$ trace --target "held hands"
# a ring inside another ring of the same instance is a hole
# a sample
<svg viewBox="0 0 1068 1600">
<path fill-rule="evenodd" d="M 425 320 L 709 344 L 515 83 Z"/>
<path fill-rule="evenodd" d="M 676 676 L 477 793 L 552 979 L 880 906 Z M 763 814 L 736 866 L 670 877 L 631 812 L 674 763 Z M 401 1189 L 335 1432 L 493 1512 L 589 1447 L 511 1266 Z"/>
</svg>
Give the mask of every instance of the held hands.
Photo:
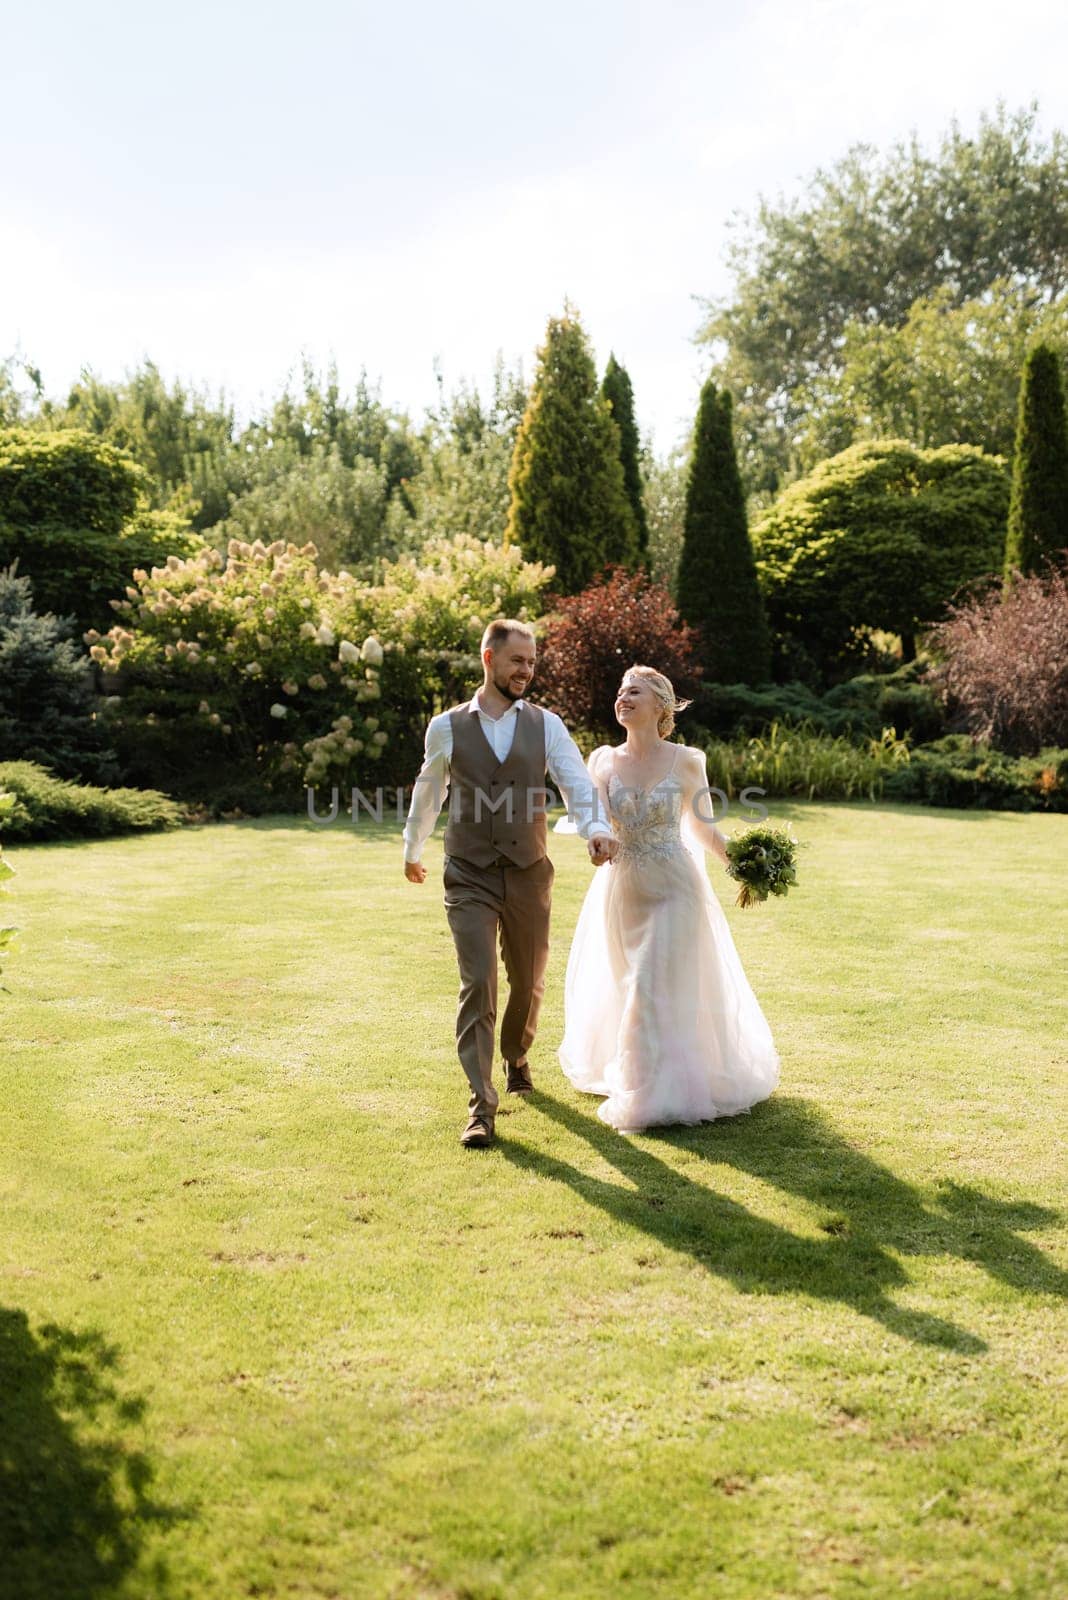
<svg viewBox="0 0 1068 1600">
<path fill-rule="evenodd" d="M 593 866 L 598 867 L 613 860 L 619 849 L 619 841 L 610 835 L 602 834 L 594 837 L 587 841 L 588 852 Z"/>
</svg>

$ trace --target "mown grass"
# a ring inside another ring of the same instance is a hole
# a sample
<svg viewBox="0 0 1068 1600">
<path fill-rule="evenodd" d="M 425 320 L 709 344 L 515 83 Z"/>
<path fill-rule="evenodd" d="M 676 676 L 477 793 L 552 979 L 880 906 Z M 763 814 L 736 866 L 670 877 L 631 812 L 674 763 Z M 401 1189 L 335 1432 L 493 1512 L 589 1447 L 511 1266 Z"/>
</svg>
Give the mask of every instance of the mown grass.
<svg viewBox="0 0 1068 1600">
<path fill-rule="evenodd" d="M 1067 1592 L 1065 1421 L 1065 818 L 801 803 L 772 808 L 803 837 L 802 888 L 785 902 L 728 916 L 784 1058 L 781 1089 L 750 1115 L 697 1129 L 616 1136 L 556 1067 L 567 943 L 590 871 L 579 840 L 557 837 L 553 959 L 530 1104 L 502 1104 L 497 1147 L 475 1154 L 458 1146 L 467 1094 L 451 1039 L 456 978 L 433 845 L 425 887 L 403 883 L 397 829 L 264 820 L 162 836 L 14 849 L 13 919 L 24 926 L 0 999 L 4 1117 L 0 1174 L 0 1595 L 13 1597 L 242 1596 L 538 1600 L 542 1597 L 738 1597 L 1059 1595 Z"/>
</svg>

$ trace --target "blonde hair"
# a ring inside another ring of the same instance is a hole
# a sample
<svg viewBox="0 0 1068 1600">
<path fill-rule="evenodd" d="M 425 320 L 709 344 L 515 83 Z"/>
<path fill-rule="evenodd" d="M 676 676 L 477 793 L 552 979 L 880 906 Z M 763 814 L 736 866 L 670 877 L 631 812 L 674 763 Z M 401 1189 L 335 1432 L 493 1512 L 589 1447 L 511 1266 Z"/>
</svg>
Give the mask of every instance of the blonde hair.
<svg viewBox="0 0 1068 1600">
<path fill-rule="evenodd" d="M 632 665 L 623 675 L 624 681 L 629 677 L 636 677 L 647 683 L 661 706 L 661 710 L 657 724 L 658 735 L 665 739 L 673 732 L 675 725 L 675 714 L 682 711 L 693 703 L 688 699 L 677 699 L 673 686 L 668 678 L 656 669 L 642 665 Z"/>
<path fill-rule="evenodd" d="M 535 635 L 531 625 L 515 619 L 499 618 L 494 620 L 485 628 L 480 645 L 480 654 L 488 648 L 496 653 L 511 634 L 519 634 L 531 643 L 535 643 Z"/>
</svg>

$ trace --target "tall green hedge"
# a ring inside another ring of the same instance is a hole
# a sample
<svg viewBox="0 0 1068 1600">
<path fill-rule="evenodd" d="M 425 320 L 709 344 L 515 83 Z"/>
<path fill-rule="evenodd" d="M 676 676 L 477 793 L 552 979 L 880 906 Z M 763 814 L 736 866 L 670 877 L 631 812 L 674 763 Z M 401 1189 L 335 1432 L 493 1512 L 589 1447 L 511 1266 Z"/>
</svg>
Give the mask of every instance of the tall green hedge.
<svg viewBox="0 0 1068 1600">
<path fill-rule="evenodd" d="M 519 429 L 509 477 L 511 499 L 505 542 L 517 544 L 527 560 L 554 564 L 558 589 L 570 595 L 581 590 L 601 571 L 617 562 L 632 566 L 637 558 L 637 528 L 624 480 L 619 433 L 607 401 L 599 394 L 593 357 L 577 315 L 568 307 L 562 317 L 550 319 L 528 405 Z"/>
<path fill-rule="evenodd" d="M 706 681 L 759 684 L 770 678 L 770 643 L 747 524 L 745 500 L 732 437 L 732 398 L 709 378 L 702 390 L 695 427 L 686 492 L 683 545 L 676 581 L 676 600 L 682 619 L 701 630 L 700 654 Z"/>
<path fill-rule="evenodd" d="M 644 497 L 644 486 L 640 463 L 640 438 L 635 416 L 633 387 L 627 370 L 610 354 L 600 392 L 610 407 L 612 416 L 619 431 L 620 453 L 627 495 L 634 514 L 637 537 L 637 554 L 643 566 L 648 566 L 649 529 Z"/>
<path fill-rule="evenodd" d="M 1038 574 L 1046 559 L 1068 548 L 1068 423 L 1060 359 L 1049 344 L 1038 344 L 1028 354 L 1021 383 L 1004 572 L 1008 579 L 1014 570 Z"/>
</svg>

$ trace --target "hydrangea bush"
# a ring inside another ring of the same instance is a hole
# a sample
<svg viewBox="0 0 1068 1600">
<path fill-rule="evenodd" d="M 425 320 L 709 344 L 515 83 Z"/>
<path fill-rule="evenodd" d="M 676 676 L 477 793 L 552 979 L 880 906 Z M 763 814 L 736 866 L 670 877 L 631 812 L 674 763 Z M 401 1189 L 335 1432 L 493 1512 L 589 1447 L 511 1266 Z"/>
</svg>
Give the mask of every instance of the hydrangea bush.
<svg viewBox="0 0 1068 1600">
<path fill-rule="evenodd" d="M 525 561 L 517 546 L 502 547 L 463 533 L 448 537 L 430 537 L 417 555 L 404 557 L 386 566 L 380 584 L 350 589 L 341 605 L 338 622 L 353 634 L 370 634 L 391 642 L 411 658 L 422 699 L 420 714 L 427 716 L 446 705 L 467 697 L 483 675 L 478 648 L 486 623 L 500 615 L 534 623 L 544 609 L 543 593 L 556 571 L 552 566 Z"/>
<path fill-rule="evenodd" d="M 337 631 L 334 619 L 352 578 L 319 572 L 314 545 L 231 541 L 226 556 L 210 549 L 185 560 L 171 555 L 164 566 L 135 572 L 124 600 L 112 603 L 120 619 L 105 636 L 91 631 L 84 637 L 103 675 L 115 740 L 128 770 L 141 782 L 154 781 L 178 794 L 204 795 L 232 788 L 233 803 L 253 809 L 268 795 L 297 794 L 307 783 L 360 781 L 375 771 L 390 738 L 395 715 L 382 703 L 387 651 L 376 637 L 352 639 Z"/>
<path fill-rule="evenodd" d="M 418 767 L 425 722 L 443 700 L 468 691 L 479 674 L 478 643 L 485 621 L 494 614 L 532 615 L 552 569 L 524 563 L 520 555 L 463 535 L 430 541 L 420 555 L 387 565 L 381 585 L 363 583 L 348 573 L 320 570 L 314 544 L 231 540 L 225 555 L 212 549 L 135 574 L 123 600 L 111 602 L 119 619 L 106 635 L 91 631 L 84 636 L 102 677 L 113 736 L 128 780 L 250 811 L 302 803 L 305 786 L 372 787 L 410 783 Z"/>
</svg>

